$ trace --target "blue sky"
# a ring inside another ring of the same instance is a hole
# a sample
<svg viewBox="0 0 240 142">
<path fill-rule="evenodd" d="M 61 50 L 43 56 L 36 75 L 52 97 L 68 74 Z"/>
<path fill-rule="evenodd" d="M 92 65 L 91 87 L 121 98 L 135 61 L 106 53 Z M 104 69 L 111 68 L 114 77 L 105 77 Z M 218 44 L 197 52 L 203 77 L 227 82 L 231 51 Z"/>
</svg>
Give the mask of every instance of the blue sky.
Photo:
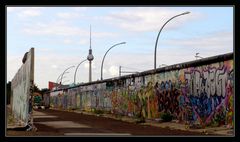
<svg viewBox="0 0 240 142">
<path fill-rule="evenodd" d="M 79 63 L 87 57 L 89 46 L 89 34 L 90 24 L 92 27 L 92 46 L 94 58 L 93 63 L 93 81 L 100 79 L 100 72 L 101 62 L 104 54 L 112 45 L 122 42 L 128 42 L 124 45 L 115 46 L 107 55 L 104 64 L 104 79 L 118 76 L 119 66 L 123 66 L 123 71 L 141 71 L 153 69 L 154 48 L 157 35 L 163 24 L 171 17 L 186 11 L 192 12 L 189 14 L 180 16 L 172 20 L 164 27 L 159 38 L 157 52 L 157 66 L 164 64 L 170 65 L 183 62 L 195 60 L 195 53 L 199 53 L 203 57 L 208 57 L 226 53 L 233 52 L 233 7 L 7 7 L 7 81 L 11 80 L 21 65 L 21 61 L 23 56 L 31 47 L 35 47 L 35 83 L 41 88 L 48 88 L 48 81 L 55 82 L 60 74 L 68 67 Z M 86 62 L 79 67 L 77 74 L 77 82 L 88 82 L 88 62 Z M 67 84 L 72 83 L 75 69 L 73 67 L 64 77 L 63 83 Z"/>
</svg>

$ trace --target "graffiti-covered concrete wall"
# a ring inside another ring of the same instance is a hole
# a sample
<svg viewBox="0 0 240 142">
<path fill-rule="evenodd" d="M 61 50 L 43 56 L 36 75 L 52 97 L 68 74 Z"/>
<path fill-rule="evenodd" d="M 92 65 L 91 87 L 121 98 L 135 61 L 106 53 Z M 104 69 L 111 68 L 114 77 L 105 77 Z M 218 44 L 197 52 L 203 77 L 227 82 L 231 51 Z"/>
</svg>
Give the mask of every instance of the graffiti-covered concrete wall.
<svg viewBox="0 0 240 142">
<path fill-rule="evenodd" d="M 109 79 L 101 81 L 79 85 L 79 86 L 57 91 L 51 92 L 51 103 L 52 107 L 56 107 L 62 109 L 78 109 L 88 111 L 95 109 L 99 109 L 113 113 L 118 114 L 136 117 L 153 118 L 159 118 L 162 113 L 168 113 L 172 115 L 174 119 L 186 121 L 189 121 L 200 124 L 204 126 L 211 125 L 222 125 L 228 124 L 233 127 L 234 105 L 234 92 L 233 55 L 232 53 L 209 58 L 171 66 L 157 69 L 113 79 Z"/>
<path fill-rule="evenodd" d="M 29 124 L 31 117 L 31 113 L 32 109 L 31 106 L 32 100 L 31 102 L 31 97 L 33 93 L 34 75 L 34 48 L 31 48 L 29 52 L 25 54 L 22 66 L 20 68 L 12 80 L 11 86 L 12 98 L 11 104 L 12 108 L 12 112 L 16 120 L 21 126 L 25 126 Z"/>
</svg>

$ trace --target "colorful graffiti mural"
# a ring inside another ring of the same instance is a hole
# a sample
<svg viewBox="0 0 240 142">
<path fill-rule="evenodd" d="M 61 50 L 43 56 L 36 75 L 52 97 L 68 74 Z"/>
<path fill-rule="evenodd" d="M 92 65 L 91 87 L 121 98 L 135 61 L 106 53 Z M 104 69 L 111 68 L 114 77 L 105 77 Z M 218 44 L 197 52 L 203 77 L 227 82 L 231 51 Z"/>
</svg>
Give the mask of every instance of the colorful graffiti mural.
<svg viewBox="0 0 240 142">
<path fill-rule="evenodd" d="M 234 95 L 233 88 L 234 90 L 233 59 L 229 60 L 191 67 L 165 71 L 158 73 L 110 81 L 107 81 L 103 83 L 81 86 L 63 91 L 51 92 L 51 106 L 60 108 L 61 109 L 79 109 L 88 111 L 92 111 L 94 109 L 98 109 L 106 111 L 110 111 L 115 114 L 125 115 L 133 117 L 152 118 L 159 118 L 161 114 L 168 113 L 172 115 L 173 119 L 179 120 L 181 122 L 190 122 L 198 124 L 204 127 L 211 125 L 227 125 L 232 128 L 234 121 L 233 117 L 234 115 Z M 67 96 L 66 98 L 62 96 Z"/>
</svg>

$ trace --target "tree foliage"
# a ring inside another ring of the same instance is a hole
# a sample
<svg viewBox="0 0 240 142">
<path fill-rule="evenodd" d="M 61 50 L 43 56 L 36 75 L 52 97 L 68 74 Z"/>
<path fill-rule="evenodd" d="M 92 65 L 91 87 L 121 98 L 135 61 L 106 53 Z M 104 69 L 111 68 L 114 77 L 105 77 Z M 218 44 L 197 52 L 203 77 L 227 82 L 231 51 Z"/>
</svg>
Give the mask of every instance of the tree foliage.
<svg viewBox="0 0 240 142">
<path fill-rule="evenodd" d="M 6 92 L 7 94 L 7 104 L 10 104 L 11 90 L 11 82 L 10 80 L 7 84 Z"/>
<path fill-rule="evenodd" d="M 34 92 L 41 93 L 41 91 L 35 83 L 34 84 Z"/>
</svg>

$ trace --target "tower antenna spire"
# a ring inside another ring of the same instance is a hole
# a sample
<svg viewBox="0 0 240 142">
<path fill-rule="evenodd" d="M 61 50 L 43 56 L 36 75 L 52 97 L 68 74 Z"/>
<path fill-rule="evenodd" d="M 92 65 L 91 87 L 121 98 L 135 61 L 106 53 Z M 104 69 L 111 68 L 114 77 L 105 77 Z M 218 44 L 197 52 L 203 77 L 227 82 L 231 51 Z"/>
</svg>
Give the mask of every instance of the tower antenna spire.
<svg viewBox="0 0 240 142">
<path fill-rule="evenodd" d="M 91 23 L 90 25 L 90 50 L 91 48 Z"/>
<path fill-rule="evenodd" d="M 93 81 L 92 80 L 92 70 L 91 63 L 94 58 L 93 54 L 92 56 L 91 42 L 91 23 L 90 25 L 90 46 L 89 53 L 87 57 L 87 58 L 89 62 L 89 82 Z"/>
</svg>

